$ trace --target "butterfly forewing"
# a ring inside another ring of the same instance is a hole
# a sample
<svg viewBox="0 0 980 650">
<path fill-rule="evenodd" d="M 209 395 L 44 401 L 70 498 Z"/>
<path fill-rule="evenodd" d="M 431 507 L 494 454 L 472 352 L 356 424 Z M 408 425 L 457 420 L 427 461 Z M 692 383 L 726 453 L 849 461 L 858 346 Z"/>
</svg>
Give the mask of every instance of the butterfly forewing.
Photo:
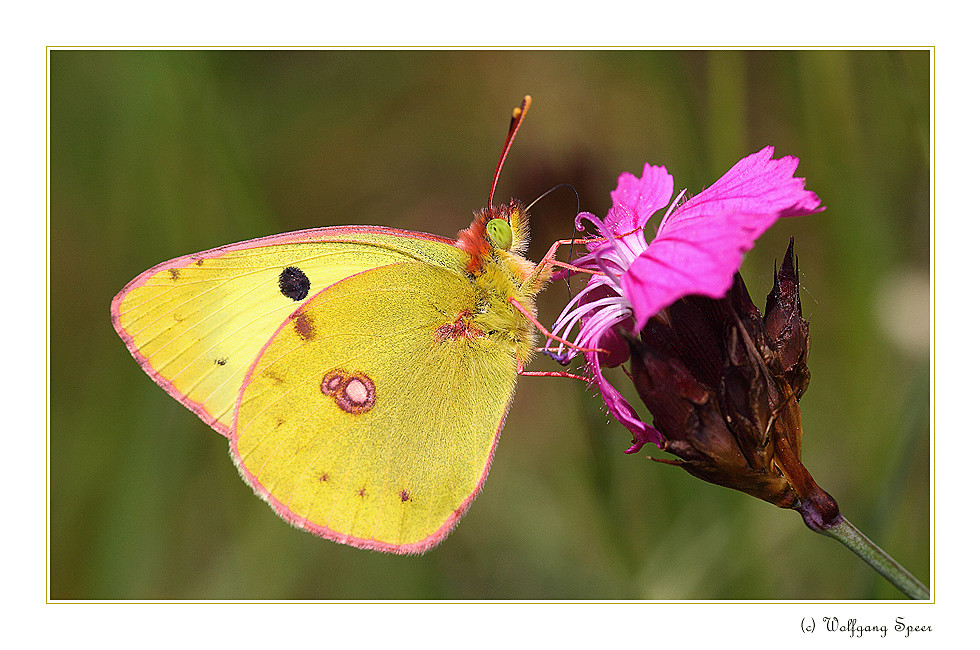
<svg viewBox="0 0 980 650">
<path fill-rule="evenodd" d="M 134 279 L 115 297 L 112 307 L 113 324 L 135 358 L 153 379 L 222 434 L 229 436 L 235 402 L 246 373 L 258 353 L 285 319 L 306 299 L 335 282 L 366 269 L 407 260 L 423 260 L 436 265 L 455 263 L 452 247 L 439 237 L 379 228 L 344 228 L 319 229 L 254 240 L 172 260 L 157 266 Z"/>
</svg>

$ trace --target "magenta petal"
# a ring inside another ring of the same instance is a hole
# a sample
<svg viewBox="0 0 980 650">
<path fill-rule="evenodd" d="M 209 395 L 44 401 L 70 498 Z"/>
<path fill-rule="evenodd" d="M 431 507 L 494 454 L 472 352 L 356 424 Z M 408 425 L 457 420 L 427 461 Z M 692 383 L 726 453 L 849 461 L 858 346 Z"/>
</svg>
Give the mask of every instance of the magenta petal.
<svg viewBox="0 0 980 650">
<path fill-rule="evenodd" d="M 647 249 L 636 258 L 622 278 L 623 293 L 633 306 L 636 319 L 635 331 L 639 332 L 650 317 L 682 296 L 696 294 L 720 299 L 730 287 L 734 273 L 738 270 L 745 252 L 752 248 L 756 239 L 780 217 L 806 215 L 822 210 L 818 195 L 804 189 L 805 179 L 793 177 L 799 160 L 789 156 L 772 161 L 773 147 L 766 148 L 740 161 L 717 182 L 676 209 L 661 225 L 657 236 Z"/>
<path fill-rule="evenodd" d="M 710 219 L 714 214 L 730 212 L 739 214 L 738 227 L 748 230 L 755 239 L 780 217 L 801 216 L 823 210 L 818 195 L 804 189 L 805 179 L 793 177 L 800 160 L 789 155 L 773 161 L 774 148 L 769 146 L 742 159 L 712 185 L 679 207 L 658 228 L 658 237 L 680 226 L 682 222 L 692 222 L 702 230 L 714 228 L 716 224 Z M 688 236 L 700 236 L 700 231 L 691 230 Z"/>
<path fill-rule="evenodd" d="M 668 205 L 673 192 L 673 178 L 664 167 L 645 164 L 640 179 L 628 172 L 620 174 L 616 189 L 611 192 L 612 204 L 613 208 L 608 213 L 605 223 L 616 235 L 622 235 L 638 228 L 642 229 L 652 214 Z"/>
</svg>

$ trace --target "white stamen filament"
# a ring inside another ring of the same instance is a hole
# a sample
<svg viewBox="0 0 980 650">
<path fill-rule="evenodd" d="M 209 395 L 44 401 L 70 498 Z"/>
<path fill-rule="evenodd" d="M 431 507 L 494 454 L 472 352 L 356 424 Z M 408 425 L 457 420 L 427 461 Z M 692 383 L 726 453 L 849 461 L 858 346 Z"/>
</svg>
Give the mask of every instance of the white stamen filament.
<svg viewBox="0 0 980 650">
<path fill-rule="evenodd" d="M 576 228 L 584 231 L 583 221 L 588 221 L 598 230 L 604 240 L 599 246 L 578 260 L 577 264 L 584 268 L 594 267 L 603 272 L 603 276 L 593 276 L 585 287 L 565 307 L 555 322 L 553 329 L 561 338 L 570 339 L 571 331 L 577 322 L 581 327 L 573 342 L 576 346 L 590 347 L 598 342 L 596 335 L 633 315 L 632 307 L 622 292 L 620 280 L 632 263 L 648 246 L 641 229 L 618 236 L 607 227 L 603 220 L 590 213 L 584 212 L 576 216 Z M 580 304 L 583 295 L 602 285 L 609 286 L 616 295 L 606 297 Z M 666 211 L 658 230 L 658 234 L 686 194 L 686 187 L 678 193 Z M 559 344 L 555 353 L 561 355 L 566 349 L 565 344 Z M 583 327 L 580 319 L 588 314 L 592 314 Z M 640 250 L 633 250 L 633 244 L 639 245 Z"/>
</svg>

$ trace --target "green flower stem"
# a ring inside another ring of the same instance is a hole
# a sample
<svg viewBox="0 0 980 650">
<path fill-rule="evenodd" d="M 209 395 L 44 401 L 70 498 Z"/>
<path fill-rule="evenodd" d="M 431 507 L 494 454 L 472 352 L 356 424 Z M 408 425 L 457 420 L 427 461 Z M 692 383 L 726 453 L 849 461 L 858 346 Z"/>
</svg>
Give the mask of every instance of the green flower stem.
<svg viewBox="0 0 980 650">
<path fill-rule="evenodd" d="M 838 522 L 826 528 L 822 532 L 840 542 L 866 562 L 879 573 L 910 598 L 920 600 L 928 600 L 930 596 L 928 589 L 904 568 L 855 527 L 845 518 L 841 516 Z"/>
</svg>

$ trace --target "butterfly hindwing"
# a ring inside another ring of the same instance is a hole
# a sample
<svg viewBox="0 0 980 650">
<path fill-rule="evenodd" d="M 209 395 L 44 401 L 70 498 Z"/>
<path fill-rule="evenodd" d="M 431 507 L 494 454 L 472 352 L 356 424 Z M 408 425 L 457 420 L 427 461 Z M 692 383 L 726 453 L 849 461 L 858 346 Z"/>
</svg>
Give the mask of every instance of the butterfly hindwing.
<svg viewBox="0 0 980 650">
<path fill-rule="evenodd" d="M 478 307 L 473 285 L 461 273 L 428 263 L 409 261 L 366 270 L 327 287 L 294 311 L 261 351 L 242 388 L 230 447 L 244 479 L 287 520 L 321 536 L 357 546 L 399 552 L 421 552 L 443 539 L 482 486 L 514 388 L 516 373 L 514 348 L 474 331 L 469 319 Z"/>
</svg>

